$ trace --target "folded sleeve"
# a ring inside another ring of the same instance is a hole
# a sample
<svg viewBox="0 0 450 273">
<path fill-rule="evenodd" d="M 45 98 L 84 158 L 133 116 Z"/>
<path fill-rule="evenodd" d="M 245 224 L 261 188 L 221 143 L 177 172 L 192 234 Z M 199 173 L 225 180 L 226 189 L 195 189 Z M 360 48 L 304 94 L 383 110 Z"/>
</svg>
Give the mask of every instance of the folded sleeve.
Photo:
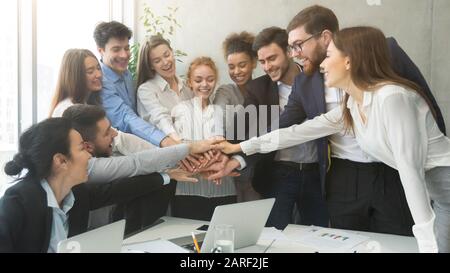
<svg viewBox="0 0 450 273">
<path fill-rule="evenodd" d="M 114 86 L 110 83 L 105 83 L 102 90 L 102 104 L 112 124 L 112 126 L 124 132 L 128 132 L 136 135 L 150 142 L 158 147 L 166 135 L 153 125 L 140 118 L 131 107 L 124 102 L 116 92 Z"/>
</svg>

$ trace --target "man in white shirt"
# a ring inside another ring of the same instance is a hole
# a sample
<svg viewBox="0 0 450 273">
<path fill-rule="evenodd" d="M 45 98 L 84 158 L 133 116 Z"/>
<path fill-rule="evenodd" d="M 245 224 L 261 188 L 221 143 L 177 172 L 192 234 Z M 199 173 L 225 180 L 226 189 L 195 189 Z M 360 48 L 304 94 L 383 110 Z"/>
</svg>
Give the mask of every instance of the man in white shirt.
<svg viewBox="0 0 450 273">
<path fill-rule="evenodd" d="M 196 144 L 182 144 L 160 149 L 152 146 L 146 142 L 137 138 L 134 149 L 130 145 L 129 141 L 124 143 L 117 143 L 116 151 L 126 151 L 131 154 L 124 156 L 118 156 L 110 157 L 113 153 L 113 140 L 117 134 L 106 117 L 105 111 L 100 107 L 89 105 L 78 105 L 70 106 L 62 116 L 71 120 L 75 129 L 80 132 L 85 142 L 86 148 L 94 157 L 89 161 L 89 170 L 88 182 L 95 183 L 104 183 L 120 179 L 147 179 L 149 183 L 154 183 L 155 189 L 153 193 L 115 209 L 113 220 L 122 218 L 124 213 L 127 220 L 126 233 L 133 232 L 151 224 L 165 214 L 169 202 L 174 193 L 176 182 L 173 180 L 179 180 L 195 182 L 197 180 L 188 176 L 191 174 L 178 168 L 172 169 L 179 161 L 185 158 Z M 109 210 L 102 209 L 91 214 L 90 228 L 105 224 L 110 221 Z M 149 174 L 159 172 L 162 179 L 153 179 L 158 176 L 148 176 Z M 140 151 L 135 149 L 145 149 Z"/>
</svg>

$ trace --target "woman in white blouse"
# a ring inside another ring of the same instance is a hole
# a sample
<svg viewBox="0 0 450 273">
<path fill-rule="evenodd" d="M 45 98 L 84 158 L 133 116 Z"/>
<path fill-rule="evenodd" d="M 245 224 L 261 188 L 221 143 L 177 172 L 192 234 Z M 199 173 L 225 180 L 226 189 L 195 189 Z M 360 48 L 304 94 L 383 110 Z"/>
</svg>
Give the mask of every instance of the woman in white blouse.
<svg viewBox="0 0 450 273">
<path fill-rule="evenodd" d="M 238 144 L 220 143 L 217 147 L 227 153 L 242 151 L 247 154 L 264 153 L 296 145 L 311 140 L 343 131 L 354 135 L 362 150 L 373 157 L 398 170 L 415 224 L 412 228 L 421 252 L 450 252 L 450 140 L 441 133 L 434 118 L 433 110 L 416 85 L 398 76 L 392 71 L 389 61 L 389 53 L 384 35 L 380 30 L 369 27 L 355 27 L 341 30 L 334 37 L 327 50 L 327 56 L 321 66 L 324 72 L 326 85 L 343 89 L 346 93 L 342 109 L 337 108 L 312 120 L 267 134 Z M 433 209 L 429 203 L 433 199 Z"/>
<path fill-rule="evenodd" d="M 90 50 L 84 49 L 70 49 L 65 52 L 61 64 L 57 84 L 50 108 L 49 117 L 62 117 L 63 112 L 68 108 L 74 104 L 87 104 L 101 106 L 101 99 L 99 93 L 102 89 L 102 71 L 99 63 L 96 57 Z M 155 148 L 155 146 L 148 142 L 132 134 L 117 131 L 118 135 L 114 138 L 113 149 L 114 154 L 129 155 L 142 150 Z"/>
<path fill-rule="evenodd" d="M 219 138 L 223 139 L 224 132 L 223 123 L 223 114 L 220 106 L 211 104 L 212 97 L 216 84 L 218 75 L 216 66 L 210 58 L 206 57 L 198 57 L 190 64 L 187 75 L 189 85 L 193 91 L 196 97 L 180 103 L 172 109 L 171 113 L 174 123 L 174 127 L 178 135 L 184 140 L 188 141 L 215 138 Z M 221 183 L 214 183 L 198 176 L 199 183 L 177 183 L 176 195 L 172 204 L 172 210 L 173 216 L 201 220 L 210 220 L 216 206 L 225 204 L 236 203 L 234 180 L 230 177 L 223 177 Z"/>
<path fill-rule="evenodd" d="M 191 99 L 194 95 L 181 78 L 176 75 L 176 61 L 171 47 L 169 42 L 159 35 L 155 35 L 150 37 L 141 47 L 139 55 L 137 71 L 137 112 L 143 119 L 153 124 L 159 129 L 177 141 L 181 140 L 175 129 L 170 115 L 172 108 L 182 101 Z"/>
</svg>

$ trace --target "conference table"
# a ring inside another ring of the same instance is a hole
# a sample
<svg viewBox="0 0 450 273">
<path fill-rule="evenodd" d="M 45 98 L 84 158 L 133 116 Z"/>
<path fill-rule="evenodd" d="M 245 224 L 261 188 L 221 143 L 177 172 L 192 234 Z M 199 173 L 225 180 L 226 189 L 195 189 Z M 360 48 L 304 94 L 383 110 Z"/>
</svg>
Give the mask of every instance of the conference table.
<svg viewBox="0 0 450 273">
<path fill-rule="evenodd" d="M 289 224 L 282 232 L 267 229 L 263 230 L 263 234 L 255 245 L 235 250 L 236 253 L 306 253 L 329 252 L 342 252 L 344 251 L 335 251 L 328 249 L 325 251 L 321 248 L 312 244 L 305 244 L 302 240 L 314 229 L 320 229 L 320 227 L 315 227 Z M 353 236 L 367 239 L 356 245 L 350 249 L 346 249 L 344 252 L 353 253 L 417 253 L 418 249 L 416 241 L 414 237 L 357 231 L 333 229 L 326 229 L 328 234 L 339 234 L 344 233 Z M 161 218 L 162 222 L 123 240 L 124 247 L 132 244 L 151 241 L 160 239 L 165 240 L 170 240 L 184 236 L 190 236 L 192 232 L 198 235 L 205 232 L 196 229 L 209 222 L 165 216 Z"/>
</svg>

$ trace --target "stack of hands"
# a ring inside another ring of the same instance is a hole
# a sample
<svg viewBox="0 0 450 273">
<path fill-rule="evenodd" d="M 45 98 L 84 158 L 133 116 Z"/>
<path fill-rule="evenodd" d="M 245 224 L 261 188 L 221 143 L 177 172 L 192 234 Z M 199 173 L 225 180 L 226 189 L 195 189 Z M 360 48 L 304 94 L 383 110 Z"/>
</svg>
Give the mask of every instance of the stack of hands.
<svg viewBox="0 0 450 273">
<path fill-rule="evenodd" d="M 197 182 L 199 181 L 191 176 L 198 174 L 202 177 L 219 185 L 221 182 L 223 177 L 230 176 L 234 177 L 240 175 L 235 169 L 240 167 L 240 163 L 226 154 L 232 154 L 231 148 L 232 146 L 234 150 L 238 144 L 234 145 L 226 141 L 222 138 L 213 138 L 213 139 L 189 142 L 190 155 L 181 161 L 178 168 L 168 170 L 167 172 L 172 179 L 185 182 Z"/>
</svg>

